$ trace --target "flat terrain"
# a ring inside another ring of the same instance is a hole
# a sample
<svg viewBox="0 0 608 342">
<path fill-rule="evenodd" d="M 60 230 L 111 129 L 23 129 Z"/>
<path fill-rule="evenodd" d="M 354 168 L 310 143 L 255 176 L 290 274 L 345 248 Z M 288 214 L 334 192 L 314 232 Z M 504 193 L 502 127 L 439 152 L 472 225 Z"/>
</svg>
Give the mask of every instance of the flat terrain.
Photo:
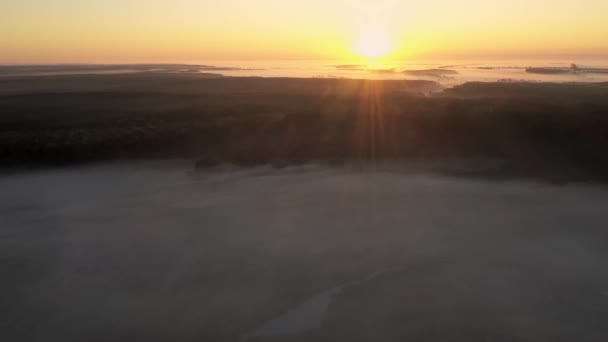
<svg viewBox="0 0 608 342">
<path fill-rule="evenodd" d="M 329 79 L 235 78 L 209 74 L 142 73 L 114 75 L 85 75 L 0 78 L 0 162 L 6 167 L 67 164 L 132 158 L 191 158 L 202 168 L 226 163 L 245 165 L 272 164 L 278 166 L 314 161 L 335 163 L 350 162 L 439 161 L 449 163 L 466 160 L 466 168 L 496 176 L 530 176 L 558 180 L 604 180 L 608 174 L 608 115 L 608 85 L 603 83 L 588 84 L 516 83 L 470 83 L 442 91 L 440 86 L 431 81 L 382 81 Z M 489 160 L 497 167 L 478 162 Z"/>
</svg>

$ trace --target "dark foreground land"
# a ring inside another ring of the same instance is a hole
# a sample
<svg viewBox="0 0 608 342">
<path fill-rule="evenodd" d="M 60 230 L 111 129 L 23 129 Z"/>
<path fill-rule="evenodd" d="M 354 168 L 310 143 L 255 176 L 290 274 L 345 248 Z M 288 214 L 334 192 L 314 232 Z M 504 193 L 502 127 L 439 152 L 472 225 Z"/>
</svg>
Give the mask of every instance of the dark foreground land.
<svg viewBox="0 0 608 342">
<path fill-rule="evenodd" d="M 608 337 L 608 260 L 606 220 L 608 193 L 604 185 L 579 183 L 557 186 L 518 177 L 531 177 L 555 182 L 580 181 L 605 182 L 608 178 L 608 84 L 468 84 L 441 92 L 434 82 L 236 78 L 206 75 L 144 73 L 129 75 L 69 76 L 0 78 L 0 159 L 4 170 L 21 171 L 0 173 L 0 341 L 21 342 L 73 341 L 354 342 L 473 342 L 606 341 Z M 450 177 L 424 172 L 408 172 L 417 169 L 482 177 Z M 506 182 L 489 181 L 487 177 L 510 177 Z"/>
<path fill-rule="evenodd" d="M 443 92 L 436 83 L 425 81 L 368 81 L 362 80 L 263 78 L 226 78 L 212 74 L 180 74 L 145 73 L 120 75 L 88 75 L 0 78 L 0 162 L 4 167 L 69 164 L 116 159 L 151 158 L 193 158 L 201 168 L 225 163 L 243 165 L 271 164 L 281 166 L 311 161 L 332 162 L 364 162 L 435 161 L 464 164 L 456 168 L 494 176 L 526 175 L 556 180 L 607 180 L 608 173 L 608 84 L 469 83 Z"/>
</svg>

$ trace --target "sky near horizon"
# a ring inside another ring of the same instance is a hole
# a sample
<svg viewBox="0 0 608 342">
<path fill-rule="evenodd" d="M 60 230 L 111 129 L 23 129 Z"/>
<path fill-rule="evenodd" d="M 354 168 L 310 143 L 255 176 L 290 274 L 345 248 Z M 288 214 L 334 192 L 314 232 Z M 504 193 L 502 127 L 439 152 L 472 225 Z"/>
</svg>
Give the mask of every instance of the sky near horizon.
<svg viewBox="0 0 608 342">
<path fill-rule="evenodd" d="M 351 60 L 359 57 L 362 50 L 380 50 L 390 58 L 488 58 L 582 56 L 608 58 L 608 0 L 553 1 L 545 0 L 428 0 L 422 1 L 388 0 L 363 1 L 351 0 L 310 0 L 300 1 L 278 0 L 115 0 L 95 1 L 73 0 L 2 0 L 0 4 L 0 63 L 121 62 L 182 62 L 223 59 L 336 59 Z M 374 45 L 382 40 L 382 49 Z"/>
</svg>

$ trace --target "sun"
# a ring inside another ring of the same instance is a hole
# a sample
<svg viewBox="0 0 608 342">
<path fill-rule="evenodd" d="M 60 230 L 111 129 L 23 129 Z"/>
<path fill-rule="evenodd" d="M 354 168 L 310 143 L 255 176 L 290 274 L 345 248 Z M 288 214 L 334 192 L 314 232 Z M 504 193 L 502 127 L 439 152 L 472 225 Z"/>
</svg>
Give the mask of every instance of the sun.
<svg viewBox="0 0 608 342">
<path fill-rule="evenodd" d="M 365 57 L 373 60 L 387 55 L 393 51 L 394 49 L 391 39 L 387 33 L 381 30 L 375 29 L 367 29 L 360 34 L 355 46 L 355 52 Z"/>
</svg>

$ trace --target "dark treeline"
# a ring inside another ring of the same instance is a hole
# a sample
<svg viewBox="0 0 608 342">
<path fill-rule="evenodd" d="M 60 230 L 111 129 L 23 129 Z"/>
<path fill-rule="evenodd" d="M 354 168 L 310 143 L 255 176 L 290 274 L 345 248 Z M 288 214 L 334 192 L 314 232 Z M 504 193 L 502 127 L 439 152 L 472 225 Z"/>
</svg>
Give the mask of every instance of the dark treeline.
<svg viewBox="0 0 608 342">
<path fill-rule="evenodd" d="M 4 166 L 77 163 L 122 158 L 195 158 L 199 167 L 228 163 L 242 165 L 273 164 L 278 166 L 311 161 L 332 162 L 357 161 L 362 162 L 448 160 L 492 160 L 501 162 L 500 172 L 548 177 L 608 180 L 608 84 L 471 83 L 439 93 L 436 83 L 421 81 L 375 81 L 307 79 L 217 78 L 170 75 L 122 75 L 117 76 L 76 76 L 24 78 L 0 81 L 0 159 Z"/>
</svg>

